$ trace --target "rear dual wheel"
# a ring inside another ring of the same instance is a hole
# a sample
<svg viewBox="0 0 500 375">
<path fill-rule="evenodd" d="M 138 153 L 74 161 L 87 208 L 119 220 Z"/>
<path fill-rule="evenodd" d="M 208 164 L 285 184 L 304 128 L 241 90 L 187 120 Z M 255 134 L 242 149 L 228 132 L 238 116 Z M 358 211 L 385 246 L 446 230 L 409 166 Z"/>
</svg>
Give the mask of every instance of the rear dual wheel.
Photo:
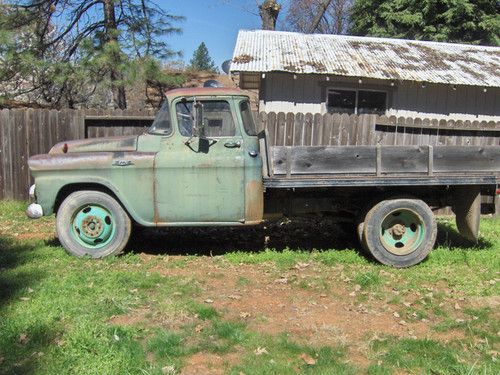
<svg viewBox="0 0 500 375">
<path fill-rule="evenodd" d="M 417 199 L 391 199 L 378 202 L 366 215 L 363 223 L 358 224 L 358 233 L 363 246 L 375 259 L 381 263 L 399 268 L 412 266 L 424 260 L 432 249 L 436 240 L 437 230 L 436 222 L 433 213 L 425 202 Z"/>
<path fill-rule="evenodd" d="M 127 214 L 118 202 L 108 194 L 97 191 L 78 191 L 69 195 L 61 204 L 58 210 L 56 220 L 56 228 L 59 240 L 69 253 L 76 256 L 90 256 L 94 258 L 100 258 L 111 255 L 116 255 L 123 251 L 128 241 L 131 231 L 131 221 Z"/>
</svg>

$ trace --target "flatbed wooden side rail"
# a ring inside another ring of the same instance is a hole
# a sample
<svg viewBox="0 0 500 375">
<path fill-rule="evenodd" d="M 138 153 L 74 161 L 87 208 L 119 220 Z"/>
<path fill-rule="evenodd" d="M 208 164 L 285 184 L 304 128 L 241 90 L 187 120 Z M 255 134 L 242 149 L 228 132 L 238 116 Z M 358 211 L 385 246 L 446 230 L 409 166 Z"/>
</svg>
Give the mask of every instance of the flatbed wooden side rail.
<svg viewBox="0 0 500 375">
<path fill-rule="evenodd" d="M 500 146 L 473 146 L 467 147 L 455 146 L 378 146 L 335 146 L 331 147 L 317 146 L 281 146 L 267 147 L 268 153 L 266 162 L 268 165 L 270 177 L 285 178 L 313 176 L 317 178 L 340 178 L 347 175 L 382 177 L 403 177 L 451 175 L 500 175 Z"/>
</svg>

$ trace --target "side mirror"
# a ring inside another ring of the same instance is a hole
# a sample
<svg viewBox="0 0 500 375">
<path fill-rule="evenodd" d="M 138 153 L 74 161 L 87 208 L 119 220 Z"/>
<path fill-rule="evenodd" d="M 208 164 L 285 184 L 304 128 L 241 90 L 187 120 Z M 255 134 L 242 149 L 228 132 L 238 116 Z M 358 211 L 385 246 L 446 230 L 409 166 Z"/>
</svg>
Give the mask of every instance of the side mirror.
<svg viewBox="0 0 500 375">
<path fill-rule="evenodd" d="M 201 102 L 195 101 L 193 104 L 193 114 L 194 120 L 193 135 L 194 137 L 205 138 L 205 132 L 203 120 L 203 105 Z"/>
</svg>

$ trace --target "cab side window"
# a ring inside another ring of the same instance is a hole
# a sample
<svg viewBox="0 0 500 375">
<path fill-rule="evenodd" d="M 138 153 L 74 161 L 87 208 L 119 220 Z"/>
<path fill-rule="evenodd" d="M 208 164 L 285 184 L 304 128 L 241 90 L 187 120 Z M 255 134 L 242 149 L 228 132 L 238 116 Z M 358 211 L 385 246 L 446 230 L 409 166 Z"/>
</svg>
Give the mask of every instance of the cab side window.
<svg viewBox="0 0 500 375">
<path fill-rule="evenodd" d="M 212 101 L 202 101 L 203 107 L 203 120 L 205 127 L 205 135 L 208 137 L 228 137 L 235 136 L 235 126 L 232 115 L 230 105 L 227 101 L 217 100 Z M 181 101 L 176 104 L 176 113 L 180 134 L 189 138 L 192 134 L 193 126 L 193 119 L 192 115 L 193 105 L 193 101 Z"/>
</svg>

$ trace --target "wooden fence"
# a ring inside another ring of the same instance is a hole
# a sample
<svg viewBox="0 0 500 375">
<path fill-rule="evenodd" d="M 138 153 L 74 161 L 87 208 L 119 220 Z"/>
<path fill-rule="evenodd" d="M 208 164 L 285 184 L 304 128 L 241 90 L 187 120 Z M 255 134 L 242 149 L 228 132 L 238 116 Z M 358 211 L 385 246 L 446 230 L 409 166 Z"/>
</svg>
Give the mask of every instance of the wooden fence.
<svg viewBox="0 0 500 375">
<path fill-rule="evenodd" d="M 401 118 L 370 115 L 309 114 L 275 113 L 254 113 L 259 130 L 267 128 L 269 132 L 271 145 L 421 145 L 462 145 L 467 146 L 500 145 L 500 122 L 446 121 L 442 120 Z M 48 152 L 55 143 L 66 140 L 121 135 L 141 134 L 151 123 L 155 114 L 151 111 L 120 111 L 72 110 L 15 109 L 0 111 L 0 199 L 26 199 L 29 186 L 32 182 L 26 162 L 30 156 Z"/>
</svg>

